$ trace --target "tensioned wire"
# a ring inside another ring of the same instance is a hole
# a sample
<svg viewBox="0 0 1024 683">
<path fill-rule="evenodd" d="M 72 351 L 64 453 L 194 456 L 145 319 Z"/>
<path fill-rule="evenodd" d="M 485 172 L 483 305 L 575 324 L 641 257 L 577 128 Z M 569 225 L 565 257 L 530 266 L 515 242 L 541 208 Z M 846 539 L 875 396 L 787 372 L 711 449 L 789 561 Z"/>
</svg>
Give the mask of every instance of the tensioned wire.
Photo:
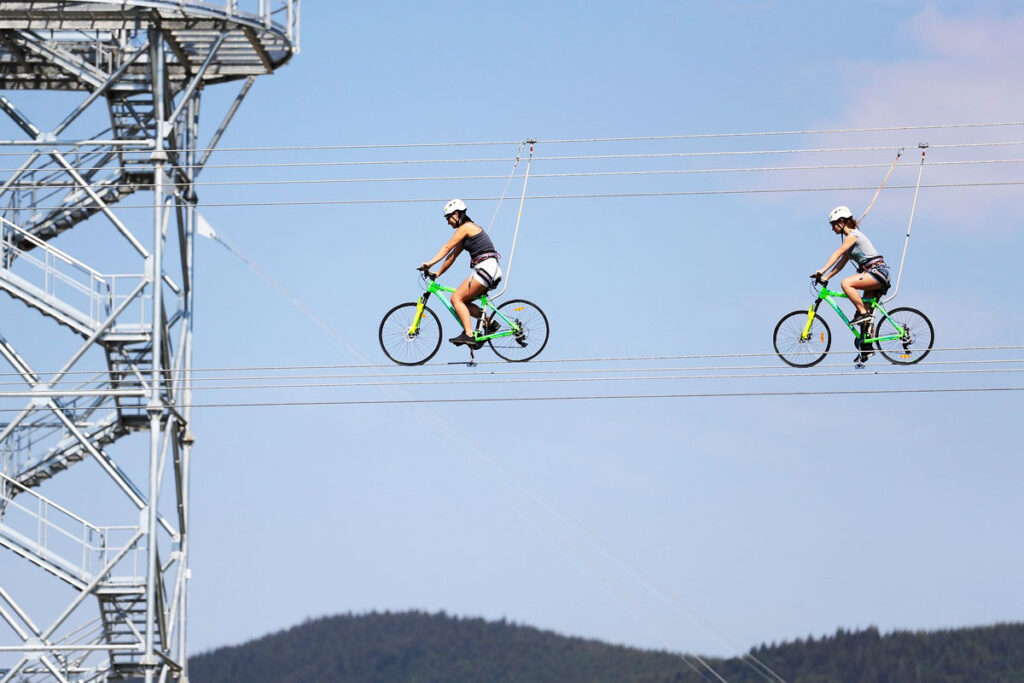
<svg viewBox="0 0 1024 683">
<path fill-rule="evenodd" d="M 747 358 L 777 358 L 778 354 L 774 352 L 744 352 L 738 353 L 653 355 L 643 356 L 600 356 L 575 358 L 533 359 L 526 364 L 513 364 L 503 360 L 476 360 L 475 365 L 495 365 L 516 368 L 507 372 L 534 372 L 526 367 L 555 364 L 696 360 Z M 363 369 L 392 368 L 396 370 L 407 370 L 411 367 L 438 368 L 469 364 L 465 361 L 455 362 L 436 361 L 416 366 L 401 366 L 390 362 L 349 364 L 321 364 L 238 366 L 195 367 L 190 370 L 194 373 L 215 372 L 244 372 Z M 990 345 L 986 346 L 966 346 L 932 347 L 931 353 L 949 352 L 1014 351 L 1024 350 L 1024 345 Z M 1017 362 L 1012 359 L 1003 360 L 923 361 L 919 365 L 995 362 Z M 64 376 L 106 374 L 106 371 L 88 370 L 68 370 Z M 770 367 L 778 367 L 784 370 L 784 366 L 762 366 L 739 366 L 730 369 L 760 369 Z M 0 372 L 0 377 L 22 377 L 20 372 Z M 169 369 L 160 372 L 161 376 L 170 377 L 181 372 Z M 56 371 L 32 370 L 38 376 L 53 375 Z M 833 350 L 827 355 L 844 355 L 846 351 Z M 818 367 L 838 367 L 843 364 L 829 364 Z M 722 366 L 707 366 L 710 370 L 722 369 Z M 142 376 L 147 377 L 153 374 L 149 369 Z M 849 353 L 856 352 L 852 348 Z"/>
<path fill-rule="evenodd" d="M 513 372 L 531 372 L 525 367 L 563 363 L 598 363 L 652 361 L 701 360 L 742 358 L 777 358 L 778 354 L 774 352 L 744 352 L 738 353 L 653 355 L 643 356 L 602 356 L 552 359 L 536 358 L 529 361 L 529 365 L 514 365 L 502 360 L 476 360 L 475 365 L 497 365 L 505 367 L 524 368 Z M 238 372 L 360 369 L 392 368 L 396 370 L 407 370 L 410 366 L 401 366 L 388 362 L 382 363 L 281 365 L 196 367 L 191 369 L 192 373 L 215 372 Z M 1024 350 L 1024 345 L 990 345 L 986 346 L 966 346 L 932 347 L 931 353 L 945 352 L 1017 351 Z M 448 362 L 436 361 L 414 367 L 437 368 L 468 364 L 464 362 Z M 88 370 L 69 370 L 64 375 L 95 375 L 100 372 L 106 375 L 106 371 Z M 991 361 L 941 361 L 946 363 L 1016 362 L 1011 359 Z M 22 377 L 20 372 L 0 372 L 0 377 Z M 32 370 L 37 376 L 52 375 L 57 371 Z M 163 376 L 170 377 L 181 372 L 169 369 L 159 373 Z M 772 366 L 740 366 L 734 369 L 759 369 Z M 940 361 L 922 361 L 921 365 L 939 364 Z M 841 355 L 847 352 L 830 351 L 828 355 Z M 143 372 L 143 376 L 152 376 L 152 370 Z M 820 367 L 839 367 L 837 363 Z M 709 369 L 720 369 L 720 366 L 709 366 Z M 784 366 L 774 366 L 785 370 Z M 852 348 L 849 353 L 856 352 Z"/>
<path fill-rule="evenodd" d="M 598 137 L 567 139 L 539 139 L 536 144 L 579 144 L 596 143 L 717 139 L 724 138 L 837 134 L 923 130 L 984 128 L 1017 126 L 1024 125 L 1024 121 L 1010 122 L 992 122 L 914 125 L 850 128 L 733 132 L 611 137 Z M 465 141 L 365 144 L 294 146 L 237 147 L 204 148 L 194 147 L 181 151 L 202 152 L 254 152 L 377 149 L 488 146 L 518 145 L 523 140 L 506 140 L 502 141 Z M 47 146 L 80 146 L 93 141 L 48 142 Z M 20 154 L 17 152 L 0 152 L 0 156 Z M 36 141 L 25 140 L 22 144 L 35 145 Z"/>
<path fill-rule="evenodd" d="M 299 401 L 239 402 L 234 403 L 222 402 L 175 404 L 179 408 L 249 408 L 272 407 L 328 407 L 364 405 L 437 404 L 500 403 L 578 401 L 656 399 L 711 398 L 745 398 L 801 396 L 884 395 L 975 393 L 999 393 L 1024 391 L 1024 386 L 1002 386 L 998 387 L 959 387 L 892 389 L 780 391 L 750 392 L 708 392 L 643 394 L 483 397 L 386 399 L 321 400 Z M 70 413 L 93 410 L 90 406 L 78 407 L 77 406 L 60 407 L 61 412 Z M 22 412 L 20 408 L 0 409 L 0 412 Z"/>
<path fill-rule="evenodd" d="M 747 379 L 807 377 L 927 375 L 988 374 L 1024 372 L 1024 368 L 985 368 L 921 369 L 919 364 L 915 369 L 857 370 L 822 372 L 824 367 L 848 367 L 849 364 L 815 365 L 813 370 L 802 371 L 774 366 L 749 366 L 754 369 L 778 369 L 782 372 L 673 375 L 667 373 L 686 371 L 696 372 L 707 371 L 734 370 L 738 368 L 650 368 L 516 371 L 492 373 L 453 372 L 456 377 L 469 377 L 473 379 L 421 379 L 443 373 L 414 374 L 408 373 L 395 375 L 377 374 L 361 375 L 222 377 L 192 379 L 194 391 L 229 390 L 246 390 L 402 386 L 426 386 L 460 384 L 474 384 L 480 386 L 515 383 L 556 383 L 664 380 Z M 246 382 L 296 380 L 294 379 L 321 380 L 316 382 L 297 383 L 202 385 L 204 381 Z M 333 379 L 370 379 L 388 377 L 421 378 L 417 381 L 341 382 L 325 381 Z M 138 385 L 138 380 L 133 378 L 106 380 L 99 376 L 96 382 L 115 387 L 120 384 Z M 999 364 L 1004 363 L 1024 363 L 1024 359 L 1010 360 L 973 361 L 977 363 Z M 164 385 L 185 383 L 185 379 L 171 378 L 160 382 Z M 566 377 L 521 377 L 525 374 L 542 375 L 577 375 Z M 593 376 L 628 372 L 645 374 L 629 376 Z M 0 392 L 0 396 L 24 396 L 27 392 Z M 0 386 L 24 386 L 23 382 L 2 382 Z M 956 360 L 932 364 L 963 364 Z M 506 378 L 501 375 L 521 375 L 513 378 Z M 86 390 L 84 386 L 75 388 Z"/>
<path fill-rule="evenodd" d="M 595 375 L 632 372 L 654 374 L 673 372 L 687 372 L 773 370 L 792 372 L 789 366 L 771 365 L 660 367 L 549 369 L 532 370 L 524 369 L 515 369 L 500 371 L 453 370 L 449 372 L 406 372 L 384 373 L 275 375 L 192 377 L 189 381 L 182 377 L 175 377 L 176 372 L 161 373 L 161 383 L 174 385 L 190 381 L 196 384 L 215 381 L 238 382 L 300 380 L 377 379 L 381 378 L 474 377 L 476 382 L 488 382 L 493 377 L 532 375 Z M 1013 364 L 1024 363 L 1023 359 L 1010 359 L 935 361 L 924 361 L 914 364 L 914 368 L 950 365 L 972 365 Z M 139 384 L 136 377 L 109 378 L 106 372 L 94 371 L 92 380 L 84 380 L 82 386 L 91 385 L 97 382 L 113 385 L 124 384 Z M 814 373 L 826 368 L 848 367 L 849 363 L 822 363 L 814 366 Z M 839 374 L 862 375 L 869 374 L 901 374 L 897 371 L 869 371 L 862 370 Z M 332 384 L 306 384 L 302 385 L 269 385 L 257 388 L 319 386 L 336 386 Z M 0 382 L 0 386 L 24 386 L 26 382 L 9 381 Z M 222 387 L 201 387 L 206 389 L 217 388 L 255 388 L 250 385 L 229 385 Z M 790 376 L 780 372 L 755 376 L 771 377 Z M 746 377 L 754 375 L 729 374 L 721 377 Z M 792 376 L 810 376 L 805 372 L 795 372 Z M 148 381 L 152 375 L 147 372 L 142 375 Z M 915 371 L 907 370 L 908 374 Z"/>
<path fill-rule="evenodd" d="M 703 175 L 719 173 L 742 173 L 864 169 L 887 168 L 890 164 L 829 164 L 819 165 L 730 168 L 674 169 L 652 170 L 545 173 L 531 173 L 531 178 L 569 178 L 618 177 L 660 175 Z M 512 176 L 502 175 L 480 175 L 352 178 L 296 179 L 219 181 L 194 181 L 189 186 L 210 186 L 293 185 L 411 182 L 516 179 L 524 176 L 513 174 Z M 954 160 L 930 161 L 929 166 L 991 165 L 1024 163 L 1024 158 L 1016 159 Z M 76 182 L 62 182 L 39 184 L 28 182 L 18 182 L 11 185 L 11 189 L 35 189 L 40 191 L 80 187 Z M 150 190 L 156 183 L 141 183 L 133 186 Z M 903 164 L 903 168 L 912 168 L 917 165 Z"/>
<path fill-rule="evenodd" d="M 788 154 L 811 154 L 880 151 L 893 151 L 895 145 L 876 145 L 876 146 L 758 150 L 717 151 L 582 155 L 544 156 L 535 156 L 534 161 L 603 160 L 616 159 L 706 158 L 711 157 Z M 207 164 L 201 168 L 237 169 L 242 168 L 267 168 L 351 166 L 374 166 L 442 164 L 495 163 L 511 163 L 515 157 L 501 157 L 473 158 L 378 160 L 324 161 L 278 162 L 226 164 Z M 1024 141 L 994 141 L 996 142 L 951 143 L 929 145 L 928 149 L 960 149 L 989 147 L 1022 146 Z M 77 171 L 128 170 L 134 167 L 109 165 L 92 167 L 75 167 Z M 0 171 L 14 173 L 24 169 L 8 168 Z M 28 170 L 42 171 L 51 169 L 37 168 Z"/>
<path fill-rule="evenodd" d="M 869 377 L 915 375 L 996 374 L 1024 372 L 1024 368 L 998 368 L 994 369 L 894 370 L 877 371 L 853 370 L 837 372 L 823 372 L 819 371 L 797 372 L 729 374 L 673 375 L 663 374 L 651 375 L 588 377 L 537 377 L 456 379 L 441 380 L 370 382 L 333 382 L 191 386 L 192 391 L 222 391 L 241 390 L 245 391 L 295 389 L 317 389 L 367 387 L 473 385 L 480 386 L 492 386 L 506 384 L 537 384 L 603 382 L 630 382 L 696 380 L 721 380 L 808 377 Z M 24 397 L 34 393 L 29 391 L 11 392 L 0 391 L 0 397 Z M 116 389 L 112 389 L 109 395 L 113 396 Z"/>
<path fill-rule="evenodd" d="M 537 200 L 592 199 L 605 198 L 642 198 L 774 194 L 820 192 L 844 192 L 874 190 L 875 186 L 847 186 L 835 187 L 750 188 L 746 189 L 603 193 L 527 195 L 526 199 Z M 204 202 L 200 204 L 173 202 L 156 204 L 165 208 L 256 207 L 330 206 L 337 205 L 378 205 L 436 203 L 447 201 L 451 197 L 428 197 L 424 198 L 400 198 L 333 200 L 297 200 L 230 202 Z M 888 189 L 914 189 L 918 187 L 928 189 L 950 189 L 1012 187 L 1024 185 L 1023 181 L 996 181 L 965 183 L 936 183 L 916 185 L 891 185 Z M 119 204 L 119 210 L 154 210 L 154 204 L 143 204 L 129 205 Z M 466 196 L 465 201 L 498 201 L 500 197 Z M 36 211 L 64 211 L 70 207 L 64 206 L 34 207 Z"/>
</svg>

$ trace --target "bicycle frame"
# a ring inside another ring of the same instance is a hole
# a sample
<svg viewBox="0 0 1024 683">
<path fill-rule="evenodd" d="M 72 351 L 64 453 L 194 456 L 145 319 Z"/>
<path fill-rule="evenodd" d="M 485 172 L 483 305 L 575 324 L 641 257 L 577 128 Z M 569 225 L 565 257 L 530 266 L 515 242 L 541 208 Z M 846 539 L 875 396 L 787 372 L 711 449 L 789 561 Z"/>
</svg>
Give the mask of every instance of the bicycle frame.
<svg viewBox="0 0 1024 683">
<path fill-rule="evenodd" d="M 898 341 L 906 335 L 907 331 L 888 315 L 884 309 L 879 298 L 875 297 L 864 298 L 865 302 L 874 302 L 874 308 L 886 319 L 890 321 L 896 331 L 895 334 L 878 337 L 863 338 L 861 332 L 852 325 L 849 319 L 834 300 L 838 298 L 850 298 L 843 292 L 832 291 L 822 287 L 817 293 L 817 298 L 809 309 L 807 322 L 801 336 L 804 341 L 810 337 L 810 331 L 815 315 L 822 301 L 827 302 L 835 311 L 855 336 L 866 344 L 882 341 Z"/>
<path fill-rule="evenodd" d="M 431 294 L 438 294 L 437 299 L 462 326 L 457 314 L 453 306 L 447 298 L 440 294 L 445 293 L 454 293 L 456 289 L 441 285 L 434 281 L 430 281 L 426 290 L 417 301 L 417 306 L 413 321 L 407 333 L 411 336 L 416 334 L 422 318 L 422 313 L 427 301 Z M 496 315 L 507 324 L 508 328 L 489 335 L 475 335 L 475 341 L 480 342 L 492 339 L 516 335 L 521 333 L 521 329 L 518 324 L 501 313 L 491 302 L 485 294 L 474 300 L 484 311 L 491 310 L 492 316 Z"/>
</svg>

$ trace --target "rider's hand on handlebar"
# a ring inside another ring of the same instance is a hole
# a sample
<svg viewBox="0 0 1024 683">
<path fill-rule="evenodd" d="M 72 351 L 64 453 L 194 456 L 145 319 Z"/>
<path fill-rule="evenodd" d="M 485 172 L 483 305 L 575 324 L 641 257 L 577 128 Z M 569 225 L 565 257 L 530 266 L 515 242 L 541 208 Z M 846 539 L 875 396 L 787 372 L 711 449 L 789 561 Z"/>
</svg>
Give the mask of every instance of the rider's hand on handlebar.
<svg viewBox="0 0 1024 683">
<path fill-rule="evenodd" d="M 435 280 L 438 275 L 430 271 L 430 267 L 427 263 L 423 263 L 416 269 L 422 273 L 431 280 Z"/>
<path fill-rule="evenodd" d="M 821 272 L 816 272 L 809 276 L 816 283 L 824 287 L 828 285 L 828 279 L 823 278 Z"/>
</svg>

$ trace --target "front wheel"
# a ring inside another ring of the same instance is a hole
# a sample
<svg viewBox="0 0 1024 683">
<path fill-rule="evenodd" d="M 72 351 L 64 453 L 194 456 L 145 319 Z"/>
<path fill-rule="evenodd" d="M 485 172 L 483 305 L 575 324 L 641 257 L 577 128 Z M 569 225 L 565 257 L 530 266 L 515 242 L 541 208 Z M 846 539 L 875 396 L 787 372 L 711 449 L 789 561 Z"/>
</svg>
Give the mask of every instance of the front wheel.
<svg viewBox="0 0 1024 683">
<path fill-rule="evenodd" d="M 898 339 L 874 342 L 884 357 L 894 364 L 915 364 L 924 359 L 933 347 L 934 339 L 934 331 L 930 320 L 918 310 L 904 307 L 894 309 L 888 313 L 888 319 L 884 316 L 877 322 L 875 337 L 887 337 L 899 335 Z"/>
<path fill-rule="evenodd" d="M 424 306 L 417 326 L 413 330 L 418 303 L 410 302 L 395 306 L 382 319 L 379 329 L 379 342 L 382 349 L 389 359 L 401 365 L 422 365 L 436 354 L 441 344 L 442 330 L 438 316 L 429 308 Z"/>
<path fill-rule="evenodd" d="M 776 326 L 773 337 L 774 350 L 784 362 L 793 367 L 810 367 L 817 364 L 826 357 L 831 345 L 831 335 L 829 327 L 822 317 L 815 312 L 807 336 L 803 335 L 808 322 L 808 311 L 795 311 L 784 316 Z"/>
<path fill-rule="evenodd" d="M 537 356 L 545 348 L 549 334 L 549 328 L 546 316 L 538 306 L 526 300 L 510 300 L 499 306 L 497 310 L 506 318 L 515 324 L 516 331 L 511 335 L 489 339 L 488 343 L 498 356 L 510 362 L 520 362 L 527 361 Z M 499 316 L 494 318 L 503 324 L 499 332 L 510 329 Z"/>
</svg>

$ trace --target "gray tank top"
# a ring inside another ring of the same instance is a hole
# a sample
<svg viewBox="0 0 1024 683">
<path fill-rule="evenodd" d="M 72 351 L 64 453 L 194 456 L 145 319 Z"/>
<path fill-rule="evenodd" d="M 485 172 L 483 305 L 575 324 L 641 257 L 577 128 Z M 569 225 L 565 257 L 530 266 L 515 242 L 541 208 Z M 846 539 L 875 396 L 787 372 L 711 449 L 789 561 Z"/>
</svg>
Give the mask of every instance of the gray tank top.
<svg viewBox="0 0 1024 683">
<path fill-rule="evenodd" d="M 485 231 L 483 229 L 475 235 L 464 238 L 464 247 L 469 253 L 471 259 L 475 259 L 482 254 L 496 251 L 491 240 Z"/>
<path fill-rule="evenodd" d="M 856 236 L 856 241 L 849 251 L 851 258 L 860 266 L 872 259 L 879 257 L 880 255 L 874 247 L 869 239 L 859 230 L 853 230 L 848 234 Z"/>
</svg>

